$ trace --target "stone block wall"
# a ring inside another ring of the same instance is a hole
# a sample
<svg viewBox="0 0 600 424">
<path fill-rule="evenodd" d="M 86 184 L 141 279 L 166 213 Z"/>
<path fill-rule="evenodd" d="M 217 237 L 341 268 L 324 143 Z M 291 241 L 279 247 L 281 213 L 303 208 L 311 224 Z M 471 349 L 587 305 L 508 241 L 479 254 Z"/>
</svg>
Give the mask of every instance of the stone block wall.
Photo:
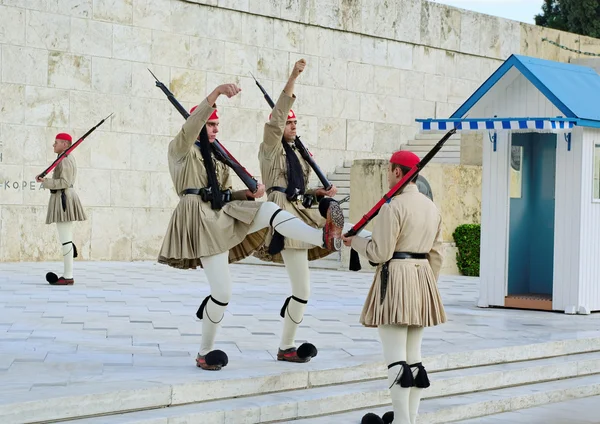
<svg viewBox="0 0 600 424">
<path fill-rule="evenodd" d="M 60 260 L 55 227 L 44 225 L 48 195 L 33 179 L 54 160 L 51 145 L 55 133 L 66 131 L 78 137 L 113 111 L 115 115 L 93 134 L 74 153 L 80 169 L 76 186 L 90 219 L 75 226 L 75 238 L 82 259 L 105 260 L 155 259 L 176 198 L 167 170 L 166 146 L 183 121 L 153 82 L 149 67 L 189 109 L 221 82 L 237 82 L 243 93 L 232 99 L 218 100 L 222 118 L 219 140 L 259 178 L 256 154 L 269 109 L 250 75 L 251 71 L 274 98 L 280 93 L 293 63 L 302 56 L 309 63 L 296 88 L 300 133 L 324 171 L 331 171 L 346 160 L 386 157 L 416 133 L 415 117 L 448 117 L 512 52 L 565 61 L 577 55 L 542 41 L 543 37 L 587 51 L 600 51 L 600 41 L 418 0 L 385 1 L 381 0 L 206 0 L 0 0 L 0 261 Z"/>
</svg>

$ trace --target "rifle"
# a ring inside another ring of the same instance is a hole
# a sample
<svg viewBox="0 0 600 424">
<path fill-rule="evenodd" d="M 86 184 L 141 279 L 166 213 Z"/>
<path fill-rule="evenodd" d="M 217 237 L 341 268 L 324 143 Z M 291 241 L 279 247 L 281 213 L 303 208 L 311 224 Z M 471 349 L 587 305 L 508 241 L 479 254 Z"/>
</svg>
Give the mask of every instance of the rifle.
<svg viewBox="0 0 600 424">
<path fill-rule="evenodd" d="M 105 120 L 109 118 L 114 114 L 112 112 L 110 115 L 103 119 L 95 126 L 89 130 L 81 137 L 67 149 L 56 158 L 52 164 L 35 178 L 43 178 L 50 172 L 69 154 L 80 144 L 84 141 L 83 140 L 97 128 L 104 123 Z"/>
<path fill-rule="evenodd" d="M 300 153 L 303 159 L 308 163 L 315 173 L 323 185 L 326 191 L 331 190 L 332 184 L 328 180 L 321 170 L 312 157 L 312 155 L 301 141 L 299 137 L 300 136 L 296 136 L 294 142 L 296 147 Z M 256 83 L 256 84 L 262 92 L 266 101 L 272 109 L 276 106 L 266 91 L 256 79 L 252 73 L 250 72 Z"/>
<path fill-rule="evenodd" d="M 258 182 L 233 156 L 218 140 L 214 140 L 214 142 L 210 143 L 213 153 L 217 159 L 228 166 L 233 170 L 252 193 L 256 193 L 258 186 Z M 189 112 L 182 106 L 166 86 L 148 69 L 156 81 L 156 86 L 160 88 L 177 111 L 186 119 L 190 116 Z"/>
<path fill-rule="evenodd" d="M 443 146 L 446 141 L 457 131 L 453 128 L 445 134 L 443 138 L 432 148 L 422 160 L 418 163 L 386 194 L 382 197 L 370 211 L 365 214 L 361 220 L 354 225 L 344 236 L 349 237 L 354 236 L 368 224 L 378 213 L 383 204 L 390 200 L 395 195 L 405 188 L 415 175 L 419 173 L 424 167 L 437 153 Z"/>
</svg>

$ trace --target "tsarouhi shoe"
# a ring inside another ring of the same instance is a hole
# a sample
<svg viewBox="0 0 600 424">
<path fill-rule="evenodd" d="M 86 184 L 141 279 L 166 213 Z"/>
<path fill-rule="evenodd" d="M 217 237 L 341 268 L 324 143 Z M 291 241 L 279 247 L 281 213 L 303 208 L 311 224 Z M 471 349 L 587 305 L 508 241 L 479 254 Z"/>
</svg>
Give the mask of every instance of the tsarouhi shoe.
<svg viewBox="0 0 600 424">
<path fill-rule="evenodd" d="M 46 279 L 49 284 L 54 285 L 72 285 L 74 284 L 74 280 L 75 279 L 71 278 L 58 277 L 55 273 L 50 272 L 46 274 Z"/>
<path fill-rule="evenodd" d="M 198 354 L 196 360 L 196 365 L 201 368 L 205 370 L 220 370 L 228 364 L 228 357 L 226 353 L 220 350 L 214 350 L 205 355 Z"/>
<path fill-rule="evenodd" d="M 310 343 L 303 343 L 298 349 L 294 348 L 290 348 L 285 350 L 278 349 L 277 360 L 280 361 L 284 361 L 300 363 L 305 363 L 310 361 L 313 357 L 317 356 L 318 351 L 314 345 Z"/>
</svg>

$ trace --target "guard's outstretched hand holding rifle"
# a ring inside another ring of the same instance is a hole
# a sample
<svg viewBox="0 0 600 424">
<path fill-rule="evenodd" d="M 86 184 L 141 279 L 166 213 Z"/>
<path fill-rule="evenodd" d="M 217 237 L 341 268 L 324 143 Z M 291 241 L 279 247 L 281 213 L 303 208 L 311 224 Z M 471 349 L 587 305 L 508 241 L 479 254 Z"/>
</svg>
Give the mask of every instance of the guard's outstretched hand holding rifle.
<svg viewBox="0 0 600 424">
<path fill-rule="evenodd" d="M 315 173 L 323 185 L 326 191 L 329 191 L 332 187 L 332 185 L 316 163 L 313 158 L 312 155 L 300 140 L 299 136 L 296 136 L 294 142 L 296 147 L 300 153 L 303 159 L 308 163 Z M 256 79 L 252 73 L 251 74 L 257 85 L 264 95 L 265 99 L 271 108 L 272 110 L 275 106 L 275 104 L 266 91 Z"/>
<path fill-rule="evenodd" d="M 349 237 L 357 235 L 378 213 L 382 206 L 394 196 L 405 188 L 409 183 L 425 166 L 437 153 L 443 146 L 446 141 L 456 132 L 456 129 L 450 129 L 444 136 L 427 154 L 427 155 L 408 172 L 403 177 L 394 187 L 377 202 L 375 206 L 364 215 L 344 236 Z M 361 270 L 357 252 L 352 249 L 350 261 L 350 270 L 356 271 Z"/>
<path fill-rule="evenodd" d="M 114 114 L 112 112 L 110 115 L 103 119 L 95 126 L 89 130 L 66 150 L 58 156 L 56 160 L 46 169 L 35 178 L 37 179 L 42 179 L 49 173 L 68 155 L 80 144 L 82 143 L 84 139 L 88 136 L 97 128 L 105 122 L 109 118 Z"/>
<path fill-rule="evenodd" d="M 233 170 L 252 193 L 256 193 L 258 188 L 258 181 L 232 156 L 218 140 L 214 140 L 214 142 L 210 143 L 213 153 L 217 159 L 228 166 Z M 182 106 L 166 86 L 148 69 L 156 81 L 156 86 L 160 88 L 180 114 L 186 119 L 190 116 L 189 112 Z"/>
</svg>

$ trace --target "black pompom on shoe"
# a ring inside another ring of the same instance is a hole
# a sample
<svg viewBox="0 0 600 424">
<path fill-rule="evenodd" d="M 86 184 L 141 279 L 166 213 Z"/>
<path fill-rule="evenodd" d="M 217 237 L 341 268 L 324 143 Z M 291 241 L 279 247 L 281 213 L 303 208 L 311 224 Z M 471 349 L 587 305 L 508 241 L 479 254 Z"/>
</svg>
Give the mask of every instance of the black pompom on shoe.
<svg viewBox="0 0 600 424">
<path fill-rule="evenodd" d="M 46 275 L 46 279 L 49 284 L 54 284 L 58 281 L 58 277 L 55 273 L 51 272 L 48 272 Z"/>
<path fill-rule="evenodd" d="M 383 423 L 386 424 L 391 424 L 394 420 L 394 412 L 392 411 L 387 411 L 382 417 Z"/>
<path fill-rule="evenodd" d="M 297 353 L 298 357 L 303 358 L 312 358 L 317 356 L 318 351 L 316 347 L 312 344 L 310 343 L 304 343 L 297 348 Z"/>
<path fill-rule="evenodd" d="M 196 365 L 201 368 L 207 370 L 219 370 L 228 364 L 228 357 L 226 353 L 220 350 L 213 350 L 204 356 L 198 355 L 196 359 Z"/>
<path fill-rule="evenodd" d="M 366 413 L 368 414 L 364 415 L 361 421 L 361 424 L 383 424 L 384 422 L 381 417 L 373 413 Z"/>
</svg>

